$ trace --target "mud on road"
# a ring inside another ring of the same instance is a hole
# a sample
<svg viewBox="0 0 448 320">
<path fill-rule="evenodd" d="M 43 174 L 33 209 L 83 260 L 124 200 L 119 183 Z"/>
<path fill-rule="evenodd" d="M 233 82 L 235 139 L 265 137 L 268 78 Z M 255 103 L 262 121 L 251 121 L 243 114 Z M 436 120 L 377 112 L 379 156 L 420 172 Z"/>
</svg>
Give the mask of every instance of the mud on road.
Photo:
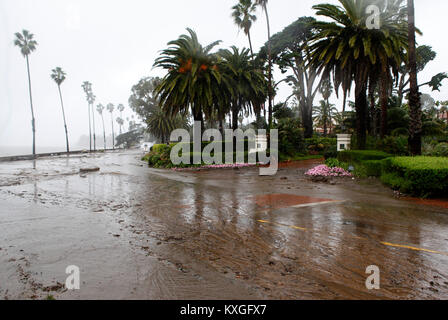
<svg viewBox="0 0 448 320">
<path fill-rule="evenodd" d="M 326 184 L 310 182 L 304 175 L 306 169 L 316 164 L 316 160 L 283 167 L 275 177 L 260 177 L 256 168 L 193 172 L 179 172 L 151 169 L 139 161 L 139 152 L 119 152 L 99 155 L 85 155 L 38 159 L 35 171 L 30 161 L 0 163 L 0 299 L 44 299 L 51 296 L 57 299 L 448 299 L 448 210 L 446 206 L 394 198 L 394 194 L 375 180 L 335 180 Z M 75 291 L 65 290 L 65 268 L 73 264 L 80 268 L 81 288 Z M 381 272 L 381 290 L 367 290 L 365 284 L 367 278 L 366 267 L 377 265 Z M 101 171 L 80 173 L 80 169 L 96 167 Z"/>
</svg>

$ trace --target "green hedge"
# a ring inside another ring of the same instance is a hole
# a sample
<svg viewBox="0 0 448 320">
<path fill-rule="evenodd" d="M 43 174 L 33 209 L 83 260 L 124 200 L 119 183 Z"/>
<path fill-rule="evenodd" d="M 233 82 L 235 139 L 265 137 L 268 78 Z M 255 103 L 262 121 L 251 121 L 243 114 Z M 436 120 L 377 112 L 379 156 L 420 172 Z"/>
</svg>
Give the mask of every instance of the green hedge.
<svg viewBox="0 0 448 320">
<path fill-rule="evenodd" d="M 381 151 L 373 150 L 346 150 L 348 151 L 343 151 L 338 153 L 338 160 L 344 162 L 351 163 L 351 164 L 355 163 L 359 163 L 364 161 L 373 160 L 382 160 L 391 157 L 391 155 L 387 153 Z"/>
<path fill-rule="evenodd" d="M 385 160 L 368 160 L 363 162 L 362 163 L 362 164 L 365 168 L 365 172 L 367 176 L 372 177 L 380 177 L 382 173 L 383 161 Z"/>
<path fill-rule="evenodd" d="M 383 161 L 383 173 L 381 180 L 386 184 L 397 190 L 409 194 L 422 197 L 439 196 L 448 196 L 448 158 L 432 157 L 423 157 L 403 157 L 389 158 Z"/>
</svg>

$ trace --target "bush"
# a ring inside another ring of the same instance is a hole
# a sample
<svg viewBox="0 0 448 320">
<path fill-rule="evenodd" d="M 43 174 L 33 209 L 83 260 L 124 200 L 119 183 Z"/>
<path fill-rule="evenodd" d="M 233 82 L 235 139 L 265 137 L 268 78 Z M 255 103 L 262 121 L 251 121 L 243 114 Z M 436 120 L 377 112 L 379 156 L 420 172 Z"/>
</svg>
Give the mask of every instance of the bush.
<svg viewBox="0 0 448 320">
<path fill-rule="evenodd" d="M 446 196 L 448 193 L 448 158 L 426 157 L 423 156 L 419 157 L 404 157 L 390 158 L 383 161 L 383 170 L 382 181 L 393 188 L 412 195 L 424 197 L 435 196 Z"/>
<path fill-rule="evenodd" d="M 375 149 L 394 155 L 399 155 L 401 156 L 408 155 L 408 138 L 404 136 L 395 137 L 389 136 L 387 136 L 382 139 L 378 140 Z"/>
<path fill-rule="evenodd" d="M 362 164 L 365 168 L 365 172 L 366 176 L 371 177 L 380 177 L 382 173 L 383 160 L 369 160 L 362 162 Z"/>
<path fill-rule="evenodd" d="M 425 149 L 424 154 L 428 156 L 441 157 L 448 157 L 448 143 L 440 143 L 434 146 L 428 145 L 426 145 L 424 149 Z"/>
<path fill-rule="evenodd" d="M 347 162 L 351 164 L 356 163 L 358 163 L 369 160 L 382 160 L 391 157 L 391 155 L 387 153 L 381 151 L 373 150 L 346 150 L 348 151 L 343 151 L 338 153 L 338 160 L 343 162 Z"/>
<path fill-rule="evenodd" d="M 334 158 L 330 158 L 325 161 L 325 166 L 326 164 L 329 168 L 340 167 L 340 161 L 338 159 Z"/>
<path fill-rule="evenodd" d="M 311 153 L 321 154 L 328 153 L 332 153 L 337 152 L 337 140 L 336 138 L 314 137 L 312 138 L 305 139 L 305 144 L 306 150 Z"/>
<path fill-rule="evenodd" d="M 330 146 L 324 150 L 323 155 L 325 159 L 333 158 L 337 158 L 338 154 L 337 147 L 336 145 L 332 146 L 334 145 Z"/>
<path fill-rule="evenodd" d="M 300 121 L 296 119 L 281 119 L 277 125 L 278 133 L 279 154 L 285 156 L 293 156 L 299 153 L 305 153 L 305 147 L 303 131 L 300 127 Z"/>
</svg>

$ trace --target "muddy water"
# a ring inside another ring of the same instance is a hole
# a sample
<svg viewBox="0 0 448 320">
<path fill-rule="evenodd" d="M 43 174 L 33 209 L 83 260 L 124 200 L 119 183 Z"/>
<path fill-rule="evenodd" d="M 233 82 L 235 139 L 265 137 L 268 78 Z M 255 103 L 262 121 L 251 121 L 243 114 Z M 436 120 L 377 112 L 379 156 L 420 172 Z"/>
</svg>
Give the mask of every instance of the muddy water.
<svg viewBox="0 0 448 320">
<path fill-rule="evenodd" d="M 347 179 L 324 184 L 309 182 L 302 173 L 317 161 L 283 167 L 275 177 L 259 177 L 257 169 L 185 172 L 149 169 L 139 161 L 140 154 L 131 152 L 37 160 L 35 171 L 30 162 L 0 163 L 0 299 L 45 299 L 49 294 L 58 299 L 257 299 L 262 298 L 285 299 L 448 299 L 448 209 L 442 205 L 395 199 L 392 193 L 375 180 L 355 181 Z M 65 267 L 76 264 L 81 270 L 81 289 L 76 291 L 65 291 Z M 377 265 L 381 272 L 381 290 L 366 290 L 366 267 Z M 99 166 L 100 172 L 80 175 L 79 168 Z"/>
</svg>

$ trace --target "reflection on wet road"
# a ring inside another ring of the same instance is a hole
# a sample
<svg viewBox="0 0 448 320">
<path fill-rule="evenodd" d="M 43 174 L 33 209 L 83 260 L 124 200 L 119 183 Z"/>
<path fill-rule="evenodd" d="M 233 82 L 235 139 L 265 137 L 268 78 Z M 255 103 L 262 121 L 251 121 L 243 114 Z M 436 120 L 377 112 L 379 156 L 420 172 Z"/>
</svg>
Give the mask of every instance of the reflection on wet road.
<svg viewBox="0 0 448 320">
<path fill-rule="evenodd" d="M 448 211 L 445 206 L 394 199 L 392 193 L 375 180 L 362 181 L 338 180 L 330 184 L 313 183 L 304 177 L 304 171 L 317 162 L 310 161 L 297 166 L 283 167 L 274 177 L 259 177 L 257 169 L 184 172 L 150 169 L 140 162 L 137 152 L 66 158 L 40 159 L 34 171 L 30 162 L 0 163 L 0 298 L 44 298 L 50 293 L 57 298 L 168 299 L 409 299 L 448 299 Z M 65 268 L 69 265 L 78 265 L 81 270 L 81 291 L 65 291 L 63 284 L 66 278 Z M 377 265 L 381 272 L 381 290 L 366 290 L 366 267 Z M 79 168 L 99 166 L 101 172 L 79 175 Z"/>
</svg>

